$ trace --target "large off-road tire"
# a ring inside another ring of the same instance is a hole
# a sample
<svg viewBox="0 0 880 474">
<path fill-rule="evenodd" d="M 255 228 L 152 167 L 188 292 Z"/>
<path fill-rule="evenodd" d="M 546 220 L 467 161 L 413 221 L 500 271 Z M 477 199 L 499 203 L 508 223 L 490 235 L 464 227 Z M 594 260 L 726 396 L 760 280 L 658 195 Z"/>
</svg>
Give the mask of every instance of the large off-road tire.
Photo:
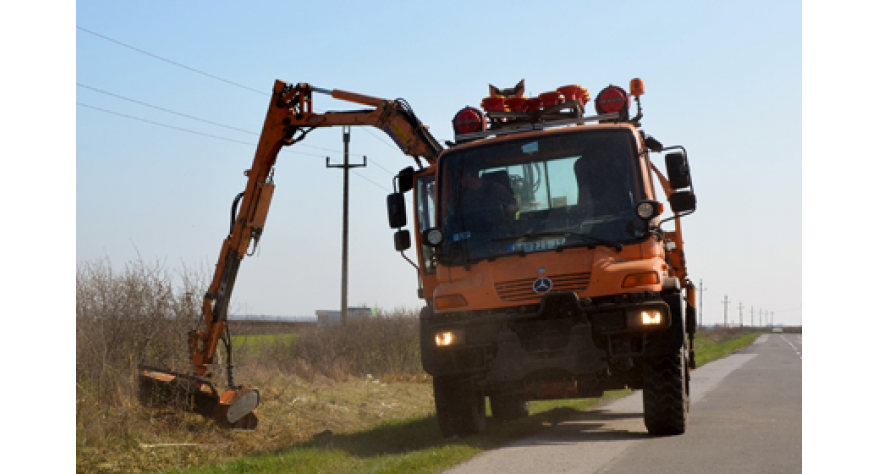
<svg viewBox="0 0 880 474">
<path fill-rule="evenodd" d="M 526 418 L 529 414 L 528 403 L 520 397 L 504 395 L 493 395 L 489 397 L 492 417 L 503 421 L 511 421 Z"/>
<path fill-rule="evenodd" d="M 486 422 L 486 410 L 485 397 L 475 391 L 469 381 L 456 377 L 434 377 L 433 382 L 436 412 L 441 433 L 444 438 L 474 434 L 485 432 Z"/>
<path fill-rule="evenodd" d="M 678 354 L 649 358 L 644 361 L 643 378 L 643 395 L 644 417 L 645 424 L 650 434 L 663 436 L 684 434 L 687 426 L 690 401 L 689 396 L 689 372 L 685 350 L 681 349 Z"/>
</svg>

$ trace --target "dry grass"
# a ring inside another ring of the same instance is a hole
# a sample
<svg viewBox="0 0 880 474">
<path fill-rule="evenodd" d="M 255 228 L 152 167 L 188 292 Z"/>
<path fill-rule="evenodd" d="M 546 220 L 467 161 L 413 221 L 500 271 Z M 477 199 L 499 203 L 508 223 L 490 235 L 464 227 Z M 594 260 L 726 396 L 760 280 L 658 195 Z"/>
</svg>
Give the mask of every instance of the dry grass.
<svg viewBox="0 0 880 474">
<path fill-rule="evenodd" d="M 76 342 L 77 446 L 102 446 L 110 439 L 116 440 L 128 437 L 131 429 L 136 387 L 135 371 L 138 364 L 146 362 L 176 368 L 182 368 L 186 355 L 186 332 L 191 327 L 196 308 L 191 296 L 196 290 L 196 279 L 192 271 L 175 275 L 167 271 L 159 264 L 148 265 L 141 261 L 133 262 L 116 272 L 105 259 L 96 262 L 77 265 Z M 179 289 L 173 286 L 176 279 Z"/>
<path fill-rule="evenodd" d="M 367 321 L 353 321 L 345 327 L 306 327 L 295 337 L 274 337 L 235 353 L 236 380 L 260 388 L 262 402 L 256 413 L 261 418 L 259 430 L 249 434 L 219 430 L 213 422 L 190 413 L 143 409 L 137 402 L 136 366 L 143 363 L 183 372 L 189 371 L 186 335 L 197 324 L 200 312 L 197 305 L 207 281 L 190 270 L 170 272 L 160 264 L 130 263 L 120 271 L 114 270 L 107 260 L 77 265 L 77 472 L 125 472 L 164 470 L 198 465 L 281 448 L 310 438 L 328 430 L 339 433 L 367 428 L 385 419 L 429 414 L 433 407 L 430 380 L 421 369 L 418 344 L 418 322 L 413 311 L 397 310 L 383 313 Z"/>
<path fill-rule="evenodd" d="M 265 345 L 259 357 L 261 363 L 269 363 L 286 373 L 295 373 L 309 380 L 320 374 L 336 380 L 343 380 L 349 376 L 358 376 L 392 374 L 423 374 L 419 350 L 418 320 L 414 312 L 403 310 L 397 310 L 390 312 L 380 312 L 377 317 L 351 321 L 344 326 L 313 326 L 304 328 L 296 338 L 277 338 L 273 344 Z"/>
</svg>

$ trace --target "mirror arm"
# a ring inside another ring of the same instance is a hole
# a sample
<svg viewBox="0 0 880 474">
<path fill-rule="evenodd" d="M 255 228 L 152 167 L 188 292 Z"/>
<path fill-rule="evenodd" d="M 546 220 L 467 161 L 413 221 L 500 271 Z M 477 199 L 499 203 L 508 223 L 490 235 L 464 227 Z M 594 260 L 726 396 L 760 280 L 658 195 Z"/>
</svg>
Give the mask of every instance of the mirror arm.
<svg viewBox="0 0 880 474">
<path fill-rule="evenodd" d="M 649 163 L 652 169 L 655 173 L 662 187 L 668 201 L 668 199 L 672 192 L 668 179 L 665 176 L 657 167 L 652 161 L 648 160 Z"/>
</svg>

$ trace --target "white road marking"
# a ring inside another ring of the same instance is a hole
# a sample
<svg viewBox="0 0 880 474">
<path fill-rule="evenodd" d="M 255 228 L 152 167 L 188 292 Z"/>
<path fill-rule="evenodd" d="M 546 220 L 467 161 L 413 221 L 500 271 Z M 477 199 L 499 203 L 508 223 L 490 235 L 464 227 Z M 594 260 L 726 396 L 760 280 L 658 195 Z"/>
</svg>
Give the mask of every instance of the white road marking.
<svg viewBox="0 0 880 474">
<path fill-rule="evenodd" d="M 795 345 L 784 336 L 780 335 L 781 338 L 791 346 L 799 357 L 801 360 L 802 358 L 802 357 L 801 353 Z"/>
<path fill-rule="evenodd" d="M 642 390 L 578 417 L 562 422 L 554 428 L 530 437 L 519 440 L 507 446 L 483 453 L 465 463 L 451 469 L 445 474 L 508 474 L 512 472 L 544 472 L 601 473 L 628 450 L 649 437 L 644 426 L 643 417 Z M 691 372 L 690 396 L 691 400 L 691 410 L 728 376 L 758 355 L 739 353 L 707 364 Z M 581 442 L 591 439 L 597 442 Z"/>
</svg>

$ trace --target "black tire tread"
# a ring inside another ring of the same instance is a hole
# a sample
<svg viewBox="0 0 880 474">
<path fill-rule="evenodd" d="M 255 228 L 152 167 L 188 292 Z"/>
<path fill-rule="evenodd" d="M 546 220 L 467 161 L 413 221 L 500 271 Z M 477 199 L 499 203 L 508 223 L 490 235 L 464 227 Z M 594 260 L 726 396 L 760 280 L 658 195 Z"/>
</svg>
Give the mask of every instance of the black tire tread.
<svg viewBox="0 0 880 474">
<path fill-rule="evenodd" d="M 662 436 L 683 434 L 687 426 L 689 408 L 688 375 L 687 361 L 682 350 L 679 354 L 659 357 L 645 361 L 643 376 L 644 381 L 643 394 L 644 420 L 649 433 Z"/>
<path fill-rule="evenodd" d="M 435 377 L 433 382 L 435 399 L 435 404 L 441 435 L 445 438 L 475 434 L 485 431 L 486 423 L 486 409 L 485 398 L 477 394 L 471 386 L 468 381 L 455 377 Z"/>
</svg>

